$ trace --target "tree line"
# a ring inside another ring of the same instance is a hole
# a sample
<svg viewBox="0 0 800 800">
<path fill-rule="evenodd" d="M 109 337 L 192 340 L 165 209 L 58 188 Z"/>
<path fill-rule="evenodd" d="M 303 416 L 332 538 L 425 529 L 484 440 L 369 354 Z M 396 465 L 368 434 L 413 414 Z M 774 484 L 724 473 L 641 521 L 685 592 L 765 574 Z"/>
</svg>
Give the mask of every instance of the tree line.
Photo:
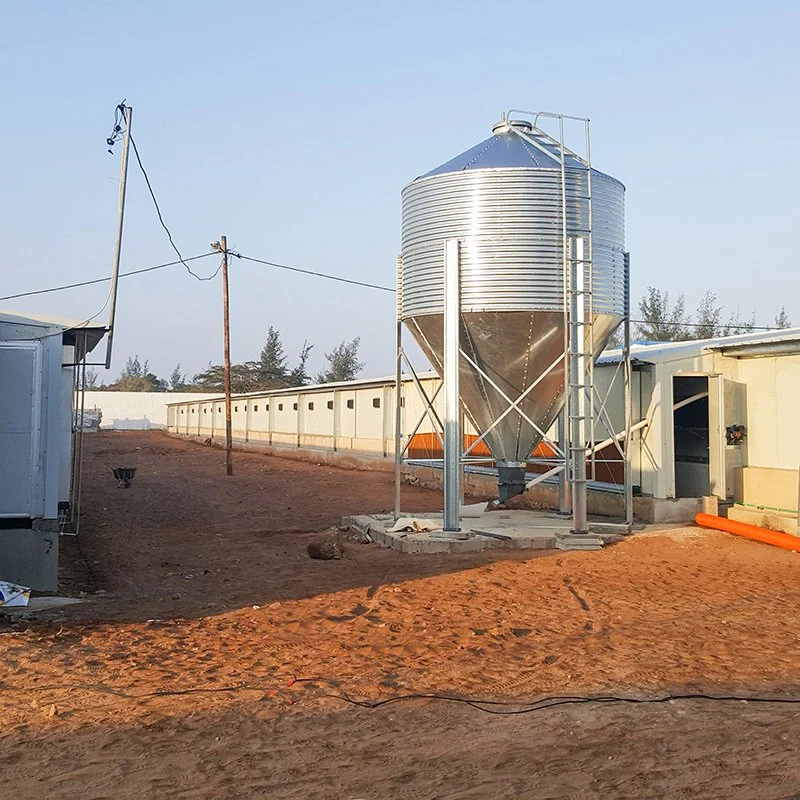
<svg viewBox="0 0 800 800">
<path fill-rule="evenodd" d="M 231 391 L 241 393 L 308 385 L 313 381 L 307 370 L 307 362 L 314 345 L 305 340 L 294 365 L 290 366 L 279 331 L 270 326 L 258 359 L 231 365 Z M 210 363 L 206 369 L 189 379 L 178 363 L 167 380 L 151 372 L 148 360 L 142 362 L 137 355 L 128 358 L 117 380 L 107 385 L 98 385 L 98 373 L 93 370 L 86 371 L 86 389 L 138 392 L 220 392 L 224 391 L 224 365 Z M 354 380 L 366 364 L 359 359 L 360 336 L 349 341 L 344 340 L 325 355 L 326 367 L 312 379 L 318 384 Z"/>
<path fill-rule="evenodd" d="M 756 329 L 756 311 L 743 320 L 739 307 L 735 312 L 726 312 L 717 295 L 709 290 L 704 294 L 694 314 L 687 312 L 684 294 L 680 294 L 672 301 L 668 292 L 649 286 L 638 304 L 639 318 L 634 329 L 637 339 L 651 341 L 682 341 L 706 339 L 749 333 Z M 783 329 L 791 327 L 791 323 L 783 306 L 769 327 Z"/>
</svg>

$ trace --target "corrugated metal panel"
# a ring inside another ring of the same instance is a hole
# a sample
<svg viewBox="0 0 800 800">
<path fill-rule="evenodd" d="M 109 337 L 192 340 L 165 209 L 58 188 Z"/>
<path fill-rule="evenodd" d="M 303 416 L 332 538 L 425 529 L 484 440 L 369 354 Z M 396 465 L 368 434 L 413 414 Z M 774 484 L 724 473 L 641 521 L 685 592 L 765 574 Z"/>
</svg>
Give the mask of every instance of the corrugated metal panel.
<svg viewBox="0 0 800 800">
<path fill-rule="evenodd" d="M 563 309 L 563 264 L 560 169 L 514 169 L 510 170 L 469 170 L 421 179 L 407 186 L 403 193 L 402 249 L 403 257 L 402 317 L 443 312 L 443 249 L 446 238 L 462 239 L 462 307 L 463 311 L 559 310 Z M 596 172 L 593 176 L 593 288 L 595 313 L 623 314 L 624 307 L 624 189 L 618 181 Z M 568 235 L 586 235 L 589 227 L 587 173 L 585 169 L 566 172 Z"/>
</svg>

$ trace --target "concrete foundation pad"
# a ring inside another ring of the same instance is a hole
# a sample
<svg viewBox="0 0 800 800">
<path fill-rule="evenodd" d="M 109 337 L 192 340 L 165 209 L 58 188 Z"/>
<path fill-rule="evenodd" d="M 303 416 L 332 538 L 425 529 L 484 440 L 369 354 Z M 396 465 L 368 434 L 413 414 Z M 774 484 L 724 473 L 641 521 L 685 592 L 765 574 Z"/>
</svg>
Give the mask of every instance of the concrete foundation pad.
<svg viewBox="0 0 800 800">
<path fill-rule="evenodd" d="M 424 532 L 395 532 L 388 530 L 394 526 L 394 516 L 387 514 L 345 516 L 341 524 L 362 534 L 368 534 L 375 543 L 407 553 L 453 553 L 474 552 L 496 548 L 521 549 L 599 549 L 605 544 L 623 538 L 618 531 L 613 529 L 581 536 L 570 534 L 572 520 L 568 518 L 553 518 L 546 512 L 515 510 L 486 512 L 481 514 L 461 517 L 462 534 L 468 532 L 469 538 L 450 537 L 444 531 Z M 438 521 L 441 525 L 442 515 L 428 513 L 418 514 L 403 512 L 403 517 Z"/>
<path fill-rule="evenodd" d="M 585 550 L 589 551 L 602 549 L 604 541 L 601 536 L 590 534 L 578 534 L 568 533 L 566 534 L 557 534 L 555 545 L 556 549 L 563 550 Z"/>
</svg>

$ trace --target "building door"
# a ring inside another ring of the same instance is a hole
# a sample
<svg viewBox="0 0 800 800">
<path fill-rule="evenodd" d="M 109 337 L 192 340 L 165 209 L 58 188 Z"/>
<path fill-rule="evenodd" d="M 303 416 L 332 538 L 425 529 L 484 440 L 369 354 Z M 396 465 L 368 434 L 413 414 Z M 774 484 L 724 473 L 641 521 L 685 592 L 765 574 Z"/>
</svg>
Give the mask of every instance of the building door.
<svg viewBox="0 0 800 800">
<path fill-rule="evenodd" d="M 707 376 L 673 376 L 673 419 L 675 486 L 675 497 L 702 497 L 710 494 L 709 421 L 709 388 Z"/>
</svg>

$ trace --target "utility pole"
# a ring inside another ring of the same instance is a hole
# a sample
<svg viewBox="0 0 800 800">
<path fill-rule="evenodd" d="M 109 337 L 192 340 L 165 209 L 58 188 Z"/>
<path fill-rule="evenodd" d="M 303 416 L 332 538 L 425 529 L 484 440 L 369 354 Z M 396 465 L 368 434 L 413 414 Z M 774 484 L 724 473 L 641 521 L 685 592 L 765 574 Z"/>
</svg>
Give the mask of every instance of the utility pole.
<svg viewBox="0 0 800 800">
<path fill-rule="evenodd" d="M 128 156 L 131 132 L 132 116 L 132 108 L 122 103 L 119 108 L 124 112 L 125 127 L 123 139 L 118 207 L 118 223 L 110 295 L 110 303 L 107 345 L 105 368 L 110 370 L 112 352 L 119 272 L 122 242 L 128 165 Z M 113 145 L 113 139 L 109 139 L 109 145 Z"/>
<path fill-rule="evenodd" d="M 223 259 L 222 266 L 223 296 L 224 353 L 224 380 L 225 402 L 226 446 L 226 475 L 233 475 L 232 450 L 231 387 L 230 340 L 229 315 L 228 253 L 227 246 L 227 238 L 223 234 L 220 238 L 220 245 Z"/>
</svg>

